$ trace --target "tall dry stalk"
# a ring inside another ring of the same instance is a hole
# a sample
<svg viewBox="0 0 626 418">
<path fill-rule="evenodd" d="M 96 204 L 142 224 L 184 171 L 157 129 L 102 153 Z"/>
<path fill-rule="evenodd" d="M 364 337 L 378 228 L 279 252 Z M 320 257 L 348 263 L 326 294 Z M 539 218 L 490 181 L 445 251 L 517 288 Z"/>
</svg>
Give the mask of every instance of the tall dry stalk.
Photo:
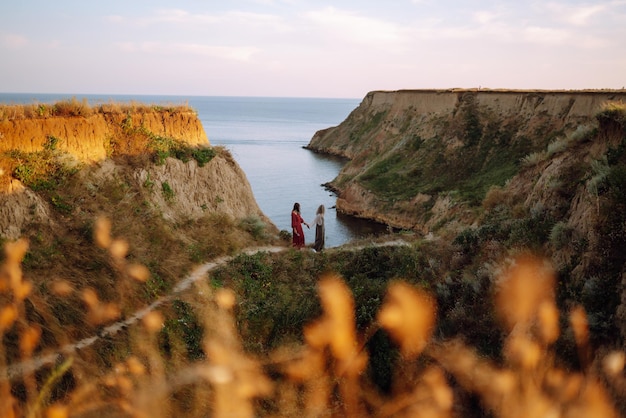
<svg viewBox="0 0 626 418">
<path fill-rule="evenodd" d="M 624 390 L 624 353 L 610 352 L 598 359 L 589 343 L 588 319 L 580 306 L 568 313 L 580 358 L 581 370 L 567 370 L 557 362 L 554 346 L 561 333 L 559 312 L 554 297 L 555 273 L 545 260 L 526 255 L 512 259 L 496 283 L 494 304 L 505 336 L 501 363 L 485 358 L 460 340 L 444 341 L 432 340 L 437 318 L 437 300 L 427 291 L 398 280 L 389 284 L 384 302 L 372 327 L 386 331 L 402 353 L 391 392 L 382 395 L 367 375 L 368 354 L 364 348 L 368 336 L 357 333 L 354 299 L 347 285 L 338 274 L 326 274 L 317 282 L 322 315 L 304 328 L 302 346 L 281 348 L 266 358 L 256 358 L 245 352 L 234 317 L 238 296 L 229 289 L 215 289 L 202 282 L 182 296 L 191 302 L 204 327 L 203 349 L 205 358 L 173 362 L 163 351 L 159 336 L 165 325 L 167 311 L 151 311 L 128 330 L 128 354 L 107 368 L 94 370 L 81 365 L 81 355 L 68 359 L 45 381 L 40 381 L 32 371 L 24 372 L 19 380 L 23 382 L 25 398 L 19 399 L 14 396 L 15 380 L 6 375 L 7 358 L 22 363 L 34 355 L 41 338 L 41 324 L 27 322 L 23 304 L 33 287 L 22 275 L 21 264 L 27 248 L 26 240 L 5 245 L 6 260 L 0 271 L 0 373 L 0 416 L 61 418 L 102 416 L 163 418 L 172 416 L 228 418 L 275 417 L 394 417 L 449 418 L 458 415 L 459 391 L 477 395 L 483 408 L 497 418 L 556 417 L 618 418 L 618 414 L 603 380 L 611 381 L 613 390 Z M 95 224 L 96 244 L 108 251 L 119 277 L 119 300 L 104 303 L 92 289 L 75 289 L 60 279 L 52 287 L 59 296 L 80 292 L 92 326 L 109 322 L 120 316 L 134 288 L 123 281 L 142 283 L 149 277 L 146 267 L 126 262 L 128 244 L 110 236 L 110 222 L 103 218 Z M 51 405 L 48 400 L 51 388 L 66 371 L 71 369 L 77 383 L 71 392 Z M 7 333 L 14 333 L 16 347 L 5 347 Z M 18 357 L 8 357 L 8 351 L 18 351 Z"/>
</svg>

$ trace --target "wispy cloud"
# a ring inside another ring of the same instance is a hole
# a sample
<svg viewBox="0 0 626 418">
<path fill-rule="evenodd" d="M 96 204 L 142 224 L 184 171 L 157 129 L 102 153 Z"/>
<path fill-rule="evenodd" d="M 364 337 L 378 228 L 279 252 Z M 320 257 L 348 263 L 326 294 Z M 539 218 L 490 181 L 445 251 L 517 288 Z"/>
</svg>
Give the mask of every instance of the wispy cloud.
<svg viewBox="0 0 626 418">
<path fill-rule="evenodd" d="M 540 13 L 543 12 L 548 14 L 552 20 L 574 26 L 583 27 L 595 24 L 602 25 L 606 23 L 607 18 L 614 18 L 620 15 L 622 19 L 626 17 L 626 0 L 614 0 L 612 1 L 604 1 L 579 4 L 575 5 L 565 2 L 558 2 L 536 3 L 535 6 Z"/>
<path fill-rule="evenodd" d="M 479 11 L 473 12 L 472 16 L 474 21 L 480 24 L 488 24 L 496 20 L 500 15 L 501 14 L 488 10 L 482 10 L 484 11 Z"/>
<path fill-rule="evenodd" d="M 155 53 L 168 55 L 180 53 L 232 60 L 241 61 L 248 61 L 261 50 L 255 47 L 236 47 L 213 45 L 209 45 L 194 43 L 175 43 L 153 42 L 121 42 L 116 44 L 119 50 L 130 53 L 142 52 L 145 53 Z"/>
<path fill-rule="evenodd" d="M 380 46 L 385 45 L 399 47 L 406 41 L 406 33 L 403 27 L 398 24 L 380 19 L 363 16 L 353 12 L 337 9 L 333 7 L 328 7 L 324 9 L 307 12 L 304 16 L 323 33 L 326 33 L 339 41 L 363 44 L 371 46 Z"/>
<path fill-rule="evenodd" d="M 10 33 L 6 34 L 0 34 L 0 43 L 5 47 L 11 49 L 19 49 L 24 47 L 29 44 L 29 40 L 24 36 L 17 34 L 13 34 Z"/>
<path fill-rule="evenodd" d="M 557 28 L 533 26 L 530 26 L 525 28 L 521 31 L 522 39 L 531 43 L 549 45 L 558 45 L 566 43 L 567 41 L 571 39 L 571 33 L 566 30 Z"/>
<path fill-rule="evenodd" d="M 551 13 L 555 20 L 561 21 L 571 25 L 580 26 L 585 26 L 591 23 L 593 18 L 607 10 L 609 6 L 607 3 L 601 4 L 595 4 L 573 5 L 562 3 L 549 2 L 545 4 L 545 8 Z"/>
<path fill-rule="evenodd" d="M 149 16 L 143 17 L 137 20 L 138 23 L 150 25 L 151 24 L 161 24 L 165 23 L 184 24 L 199 24 L 214 23 L 220 21 L 220 16 L 212 14 L 193 14 L 181 9 L 161 9 Z"/>
<path fill-rule="evenodd" d="M 109 16 L 110 22 L 127 22 L 132 24 L 149 25 L 169 24 L 183 27 L 222 24 L 227 25 L 239 25 L 262 26 L 277 29 L 284 28 L 285 25 L 281 17 L 273 14 L 248 12 L 234 10 L 222 13 L 194 13 L 181 9 L 159 9 L 149 15 L 136 18 L 130 18 L 126 19 L 118 16 Z"/>
</svg>

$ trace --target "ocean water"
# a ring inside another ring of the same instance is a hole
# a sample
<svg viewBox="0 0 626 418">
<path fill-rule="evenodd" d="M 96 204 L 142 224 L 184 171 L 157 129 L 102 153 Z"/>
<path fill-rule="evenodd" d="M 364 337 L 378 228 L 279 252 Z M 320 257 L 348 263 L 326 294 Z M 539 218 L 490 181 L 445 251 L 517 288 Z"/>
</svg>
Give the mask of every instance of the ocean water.
<svg viewBox="0 0 626 418">
<path fill-rule="evenodd" d="M 0 103 L 47 103 L 74 98 L 81 100 L 86 97 L 90 104 L 112 101 L 124 102 L 135 101 L 153 104 L 188 104 L 196 110 L 211 144 L 226 146 L 246 174 L 260 208 L 279 229 L 290 231 L 290 213 L 295 201 L 300 203 L 303 217 L 310 224 L 313 220 L 317 207 L 322 203 L 326 208 L 326 247 L 341 245 L 353 239 L 376 235 L 385 231 L 385 227 L 379 224 L 339 214 L 335 211 L 336 196 L 321 185 L 336 177 L 345 162 L 341 159 L 319 155 L 303 148 L 307 145 L 316 131 L 338 125 L 358 106 L 360 99 L 282 98 L 194 96 L 99 95 L 41 94 L 18 94 L 0 93 Z M 305 228 L 306 243 L 314 242 L 314 228 L 309 230 Z"/>
</svg>

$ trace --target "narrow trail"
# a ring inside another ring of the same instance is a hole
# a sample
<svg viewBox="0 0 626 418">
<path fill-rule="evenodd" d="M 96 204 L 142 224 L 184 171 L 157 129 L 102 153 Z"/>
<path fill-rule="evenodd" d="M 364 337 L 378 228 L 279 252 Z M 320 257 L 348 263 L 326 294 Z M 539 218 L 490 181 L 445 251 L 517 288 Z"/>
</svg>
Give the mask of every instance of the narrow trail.
<svg viewBox="0 0 626 418">
<path fill-rule="evenodd" d="M 11 365 L 0 371 L 0 381 L 11 380 L 33 372 L 44 366 L 55 363 L 64 356 L 70 355 L 93 344 L 99 340 L 116 334 L 122 330 L 136 323 L 149 313 L 191 287 L 193 283 L 203 278 L 211 271 L 218 267 L 227 263 L 239 255 L 244 254 L 252 255 L 261 252 L 277 252 L 284 251 L 290 247 L 270 246 L 272 247 L 260 247 L 247 249 L 234 256 L 223 256 L 198 267 L 173 287 L 172 292 L 158 299 L 149 305 L 137 311 L 127 318 L 107 326 L 95 335 L 83 339 L 75 343 L 62 346 L 53 352 Z"/>
<path fill-rule="evenodd" d="M 75 343 L 63 346 L 50 353 L 32 358 L 26 361 L 10 365 L 4 369 L 0 371 L 0 381 L 12 380 L 35 371 L 47 365 L 54 364 L 65 356 L 71 355 L 82 349 L 90 346 L 99 340 L 116 334 L 122 330 L 135 324 L 149 313 L 188 289 L 197 281 L 206 277 L 209 272 L 227 263 L 242 254 L 252 255 L 262 252 L 268 252 L 275 253 L 285 251 L 291 248 L 282 246 L 269 246 L 265 247 L 256 247 L 247 249 L 233 256 L 223 256 L 198 267 L 173 287 L 172 292 L 158 299 L 149 305 L 137 311 L 127 318 L 107 326 L 95 335 L 83 339 Z M 330 248 L 325 251 L 354 251 L 373 246 L 378 247 L 410 245 L 406 241 L 398 240 L 347 247 Z"/>
</svg>

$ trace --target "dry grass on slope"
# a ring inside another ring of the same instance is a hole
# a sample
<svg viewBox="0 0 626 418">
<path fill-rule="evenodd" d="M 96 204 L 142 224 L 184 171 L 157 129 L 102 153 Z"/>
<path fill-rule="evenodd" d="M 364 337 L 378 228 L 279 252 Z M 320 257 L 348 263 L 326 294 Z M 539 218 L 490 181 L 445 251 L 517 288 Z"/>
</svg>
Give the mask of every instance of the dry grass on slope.
<svg viewBox="0 0 626 418">
<path fill-rule="evenodd" d="M 127 102 L 115 102 L 113 101 L 92 105 L 91 106 L 86 98 L 79 100 L 74 96 L 73 98 L 52 103 L 12 104 L 0 104 L 0 121 L 7 120 L 32 119 L 52 117 L 70 117 L 81 116 L 85 117 L 96 113 L 109 114 L 139 113 L 166 112 L 172 113 L 185 112 L 189 112 L 194 110 L 187 104 L 153 105 L 133 101 Z"/>
<path fill-rule="evenodd" d="M 0 274 L 0 412 L 1 416 L 58 417 L 240 417 L 421 417 L 438 418 L 464 416 L 471 411 L 462 408 L 462 399 L 473 393 L 494 417 L 510 418 L 525 417 L 619 417 L 609 393 L 622 397 L 626 388 L 624 377 L 624 353 L 614 352 L 592 360 L 585 312 L 577 307 L 569 313 L 571 327 L 562 330 L 553 294 L 554 273 L 545 261 L 528 256 L 510 260 L 497 283 L 496 304 L 507 337 L 500 364 L 481 357 L 461 341 L 435 341 L 432 334 L 437 318 L 436 300 L 429 292 L 401 281 L 392 281 L 373 325 L 386 330 L 398 346 L 402 357 L 395 371 L 391 393 L 381 395 L 363 373 L 369 360 L 364 345 L 368 336 L 359 334 L 355 325 L 355 302 L 349 289 L 338 274 L 323 274 L 317 285 L 322 314 L 305 327 L 303 345 L 282 348 L 258 359 L 245 352 L 232 315 L 237 308 L 237 295 L 227 289 L 211 287 L 201 283 L 184 297 L 200 319 L 202 356 L 192 359 L 181 355 L 178 347 L 163 343 L 163 331 L 172 326 L 167 308 L 147 314 L 139 325 L 125 330 L 129 343 L 105 364 L 98 362 L 88 350 L 61 358 L 58 363 L 37 373 L 25 372 L 17 379 L 8 379 L 5 367 L 37 357 L 47 325 L 41 318 L 27 315 L 36 289 L 33 279 L 25 276 L 20 265 L 27 250 L 26 242 L 20 241 L 6 246 L 6 259 Z M 148 272 L 142 265 L 126 260 L 127 242 L 110 236 L 110 224 L 99 221 L 95 231 L 95 242 L 106 252 L 119 280 L 113 289 L 117 296 L 106 302 L 88 289 L 76 289 L 59 283 L 53 288 L 59 298 L 76 297 L 93 325 L 109 323 L 120 316 L 129 288 L 146 282 Z M 563 369 L 556 360 L 553 345 L 561 331 L 574 333 L 582 368 L 577 371 Z M 114 346 L 120 342 L 102 341 L 103 346 Z"/>
</svg>

